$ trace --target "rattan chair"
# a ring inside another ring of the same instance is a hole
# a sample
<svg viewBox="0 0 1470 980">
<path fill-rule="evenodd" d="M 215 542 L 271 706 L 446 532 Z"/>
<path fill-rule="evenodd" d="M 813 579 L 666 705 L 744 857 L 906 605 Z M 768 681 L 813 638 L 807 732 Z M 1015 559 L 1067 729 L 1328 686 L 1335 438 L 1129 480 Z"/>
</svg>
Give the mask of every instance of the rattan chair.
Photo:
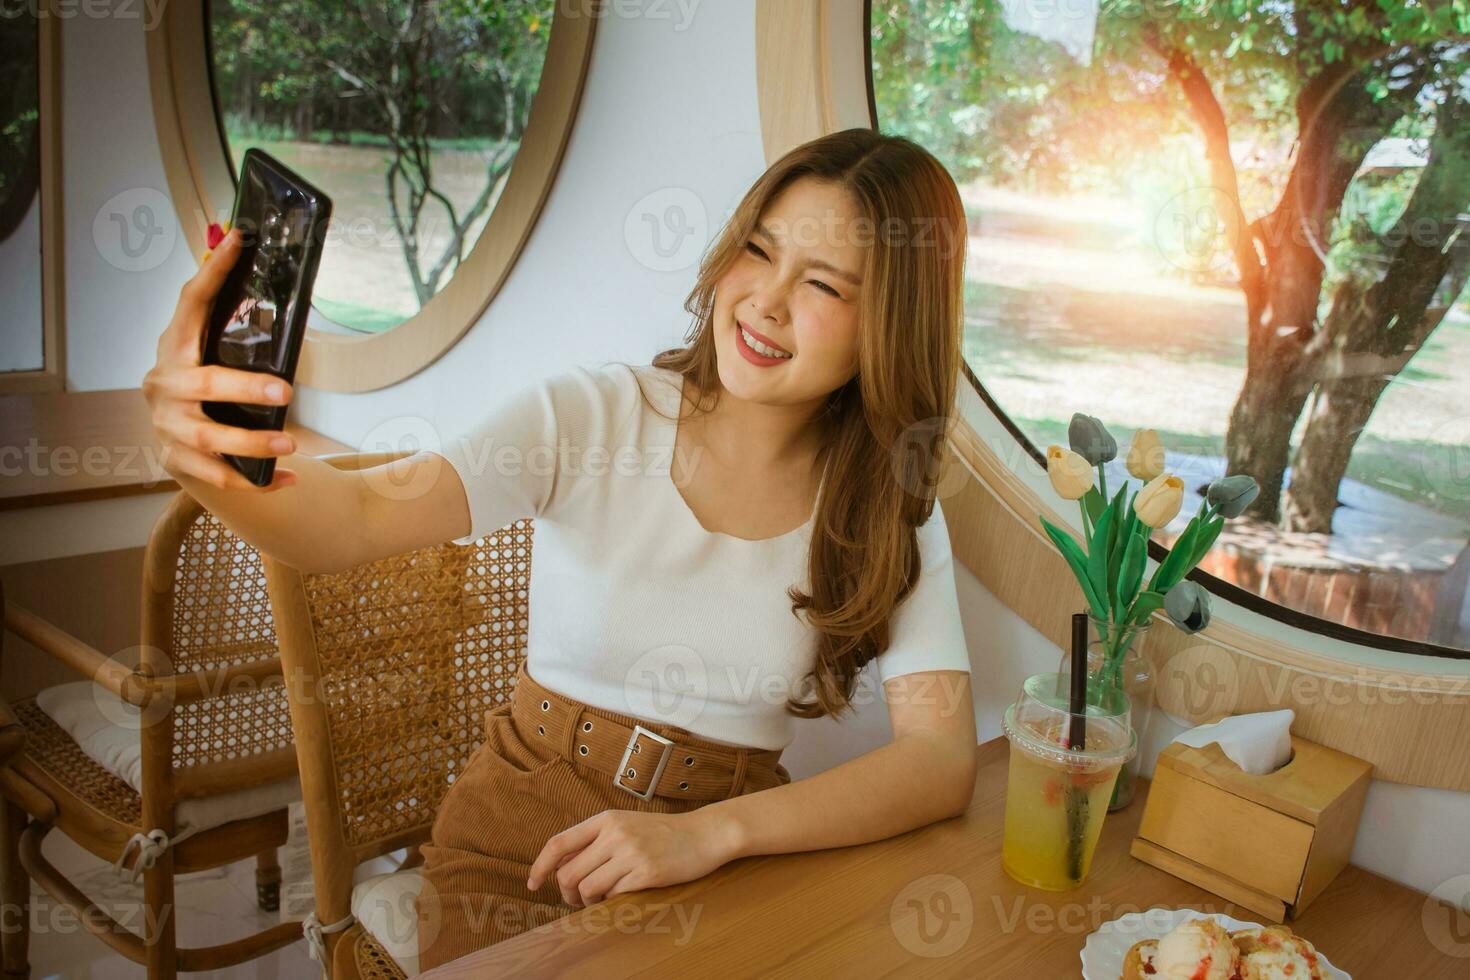
<svg viewBox="0 0 1470 980">
<path fill-rule="evenodd" d="M 0 769 L 6 767 L 23 746 L 25 741 L 24 731 L 8 702 L 0 697 Z M 0 581 L 0 622 L 3 622 L 5 605 L 4 583 Z M 0 630 L 0 660 L 3 660 L 3 630 Z"/>
<path fill-rule="evenodd" d="M 508 698 L 525 651 L 533 522 L 527 517 L 463 546 L 447 543 L 368 563 L 337 574 L 307 574 L 267 558 L 265 567 L 287 681 L 310 844 L 316 907 L 304 928 L 314 953 L 331 978 L 402 978 L 418 972 L 414 900 L 417 892 L 416 846 L 428 840 L 438 803 L 484 737 L 485 712 Z M 398 871 L 353 884 L 359 865 L 406 847 L 412 850 Z"/>
<path fill-rule="evenodd" d="M 87 680 L 50 689 L 39 698 L 67 697 L 68 711 L 96 712 L 95 734 L 132 751 L 126 773 L 97 759 L 97 743 L 82 744 L 31 697 L 13 704 L 26 740 L 23 749 L 0 774 L 5 816 L 0 876 L 7 905 L 28 905 L 32 878 L 120 955 L 147 966 L 149 978 L 173 978 L 177 972 L 216 969 L 246 961 L 292 943 L 300 935 L 296 923 L 280 923 L 238 940 L 195 949 L 176 947 L 174 876 L 255 857 L 259 908 L 270 911 L 278 905 L 280 881 L 277 848 L 287 841 L 289 801 L 299 797 L 295 757 L 275 636 L 259 555 L 185 493 L 175 495 L 153 529 L 144 557 L 141 646 L 110 658 L 12 602 L 4 609 L 4 625 Z M 42 856 L 42 840 L 57 828 L 91 853 L 143 878 L 142 937 L 111 917 Z M 4 976 L 28 977 L 26 914 L 4 936 Z"/>
<path fill-rule="evenodd" d="M 0 781 L 5 778 L 10 764 L 26 743 L 24 730 L 9 703 L 0 697 Z M 9 868 L 0 868 L 0 913 L 6 922 L 25 916 L 30 886 L 23 874 L 11 873 Z M 0 975 L 6 978 L 27 976 L 27 934 L 23 931 L 16 933 L 8 928 L 0 937 Z M 0 799 L 0 840 L 9 840 L 11 827 L 24 826 L 25 812 L 7 799 Z M 4 621 L 5 597 L 3 582 L 0 582 L 0 622 Z M 0 629 L 0 660 L 3 660 L 4 629 Z"/>
</svg>

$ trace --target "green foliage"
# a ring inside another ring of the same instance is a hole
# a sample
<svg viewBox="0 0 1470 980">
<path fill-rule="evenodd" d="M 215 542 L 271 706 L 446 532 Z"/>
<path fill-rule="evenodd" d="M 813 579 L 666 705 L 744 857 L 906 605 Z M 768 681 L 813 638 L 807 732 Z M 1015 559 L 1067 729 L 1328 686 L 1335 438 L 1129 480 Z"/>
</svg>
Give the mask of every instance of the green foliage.
<svg viewBox="0 0 1470 980">
<path fill-rule="evenodd" d="M 39 92 L 37 84 L 37 71 L 39 54 L 37 21 L 34 17 L 22 16 L 18 6 L 15 13 L 0 18 L 0 211 L 15 212 L 36 193 L 39 176 Z M 9 234 L 9 228 L 0 230 L 0 234 Z"/>
<path fill-rule="evenodd" d="M 421 122 L 432 136 L 499 137 L 518 134 L 523 128 L 544 59 L 555 0 L 375 0 L 346 4 L 313 0 L 212 0 L 210 10 L 212 65 L 223 105 L 255 124 L 274 124 L 294 138 L 309 136 L 293 128 L 305 108 L 319 119 L 341 119 L 340 129 L 385 133 Z"/>
<path fill-rule="evenodd" d="M 1082 590 L 1093 616 L 1119 626 L 1142 623 L 1163 605 L 1165 595 L 1204 557 L 1220 533 L 1226 520 L 1204 502 L 1144 588 L 1151 528 L 1141 522 L 1133 508 L 1134 493 L 1126 481 L 1098 513 L 1083 547 L 1067 532 L 1042 517 L 1043 528 L 1069 565 Z M 1108 643 L 1122 642 L 1122 637 L 1109 630 Z M 1109 646 L 1109 654 L 1121 653 Z"/>
<path fill-rule="evenodd" d="M 1232 141 L 1284 166 L 1241 167 L 1241 195 L 1248 214 L 1269 211 L 1285 188 L 1288 161 L 1298 134 L 1297 96 L 1316 74 L 1345 61 L 1368 70 L 1365 82 L 1384 98 L 1401 95 L 1402 82 L 1390 83 L 1391 63 L 1372 60 L 1391 47 L 1444 45 L 1470 13 L 1470 0 L 1380 0 L 1375 5 L 1269 0 L 1101 0 L 1092 65 L 1080 64 L 1059 45 L 1007 27 L 998 0 L 879 0 L 873 5 L 872 32 L 874 93 L 881 122 L 932 150 L 962 183 L 983 175 L 989 182 L 1035 192 L 1134 192 L 1138 181 L 1178 174 L 1175 184 L 1197 188 L 1207 183 L 1198 129 L 1163 54 L 1178 47 L 1194 58 L 1224 110 Z M 1443 88 L 1447 78 L 1462 71 L 1448 55 L 1440 77 L 1423 80 Z"/>
<path fill-rule="evenodd" d="M 1115 514 L 1114 509 L 1110 506 L 1105 509 L 1096 523 L 1093 531 L 1087 565 L 1087 572 L 1093 591 L 1101 601 L 1106 596 L 1110 605 L 1115 603 L 1116 589 L 1113 581 L 1108 575 L 1110 553 L 1113 549 Z"/>
<path fill-rule="evenodd" d="M 1081 548 L 1068 532 L 1064 531 L 1042 517 L 1041 522 L 1045 531 L 1068 563 L 1080 585 L 1094 616 L 1103 619 L 1107 618 L 1107 607 L 1093 587 L 1087 568 L 1087 557 Z"/>
</svg>

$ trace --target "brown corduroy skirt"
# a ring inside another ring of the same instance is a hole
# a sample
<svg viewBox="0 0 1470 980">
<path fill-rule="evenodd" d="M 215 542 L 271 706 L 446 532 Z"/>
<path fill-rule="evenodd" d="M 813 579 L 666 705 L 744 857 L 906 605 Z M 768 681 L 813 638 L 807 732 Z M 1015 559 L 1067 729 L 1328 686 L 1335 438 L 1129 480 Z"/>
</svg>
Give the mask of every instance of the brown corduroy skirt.
<svg viewBox="0 0 1470 980">
<path fill-rule="evenodd" d="M 739 749 L 693 736 L 687 730 L 597 708 L 553 692 L 532 681 L 523 663 L 511 699 L 486 714 L 486 738 L 444 797 L 433 825 L 430 843 L 423 845 L 422 889 L 418 900 L 419 967 L 427 970 L 578 910 L 564 903 L 554 875 L 533 893 L 525 886 L 531 865 L 550 837 L 607 809 L 668 813 L 688 812 L 714 800 L 680 798 L 659 793 L 644 800 L 613 785 L 613 773 L 595 768 L 579 757 L 577 732 L 596 719 L 608 719 L 631 728 L 636 724 L 676 743 L 669 754 L 677 756 L 679 747 L 693 747 L 731 761 L 743 754 L 725 798 L 747 794 L 791 782 L 776 750 Z M 550 730 L 543 722 L 555 717 L 559 724 Z M 647 789 L 646 773 L 638 786 Z"/>
</svg>

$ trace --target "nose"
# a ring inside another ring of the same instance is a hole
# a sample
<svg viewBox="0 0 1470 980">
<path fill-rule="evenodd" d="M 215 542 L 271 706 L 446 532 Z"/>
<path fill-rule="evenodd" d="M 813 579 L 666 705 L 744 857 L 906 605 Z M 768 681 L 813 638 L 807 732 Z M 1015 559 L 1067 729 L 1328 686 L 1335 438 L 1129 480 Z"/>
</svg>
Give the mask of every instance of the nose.
<svg viewBox="0 0 1470 980">
<path fill-rule="evenodd" d="M 772 274 L 767 276 L 756 284 L 756 288 L 752 290 L 750 301 L 752 311 L 758 318 L 779 323 L 785 309 L 788 286 L 780 276 Z"/>
</svg>

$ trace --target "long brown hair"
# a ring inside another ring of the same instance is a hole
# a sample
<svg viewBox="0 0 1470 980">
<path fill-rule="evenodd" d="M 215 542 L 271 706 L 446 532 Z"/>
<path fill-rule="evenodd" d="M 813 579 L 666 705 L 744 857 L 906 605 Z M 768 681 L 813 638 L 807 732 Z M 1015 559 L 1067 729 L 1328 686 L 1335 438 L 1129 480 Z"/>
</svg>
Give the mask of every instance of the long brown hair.
<svg viewBox="0 0 1470 980">
<path fill-rule="evenodd" d="M 871 231 L 860 300 L 858 372 L 831 395 L 819 422 L 825 428 L 818 460 L 823 474 L 808 561 L 811 594 L 789 587 L 793 615 L 802 612 L 817 635 L 817 659 L 805 682 L 814 700 L 787 699 L 786 710 L 802 718 L 837 716 L 850 705 L 862 666 L 889 647 L 890 616 L 915 585 L 921 568 L 916 529 L 931 517 L 936 480 L 961 368 L 966 217 L 954 179 L 933 156 L 913 141 L 856 127 L 817 138 L 786 153 L 755 182 L 702 258 L 698 279 L 684 306 L 694 318 L 684 346 L 659 352 L 652 364 L 676 372 L 714 400 L 703 411 L 713 410 L 721 390 L 712 328 L 716 283 L 741 254 L 766 206 L 792 182 L 807 176 L 846 187 Z"/>
</svg>

